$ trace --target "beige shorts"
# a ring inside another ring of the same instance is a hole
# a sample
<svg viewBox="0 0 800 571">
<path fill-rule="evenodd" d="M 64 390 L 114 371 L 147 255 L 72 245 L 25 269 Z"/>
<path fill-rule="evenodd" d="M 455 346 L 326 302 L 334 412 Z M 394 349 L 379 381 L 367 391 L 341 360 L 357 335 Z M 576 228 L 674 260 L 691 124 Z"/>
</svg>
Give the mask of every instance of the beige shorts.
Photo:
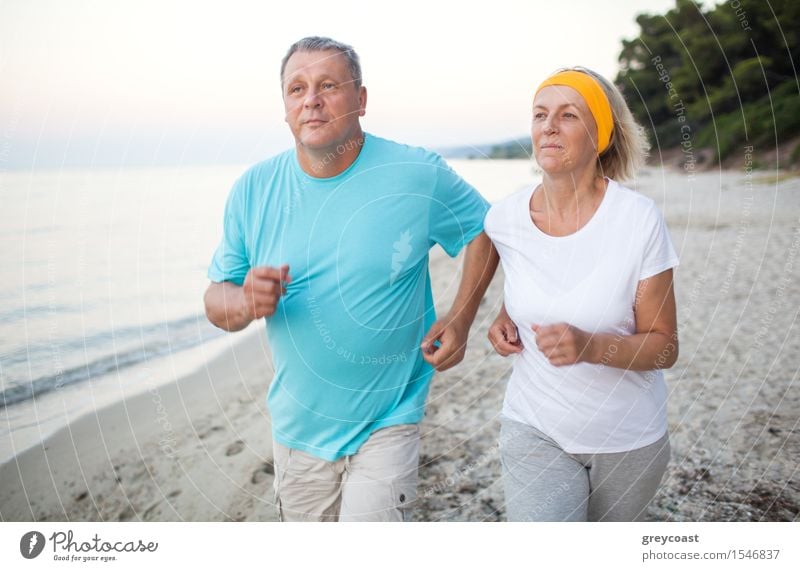
<svg viewBox="0 0 800 571">
<path fill-rule="evenodd" d="M 420 435 L 418 424 L 404 424 L 381 429 L 373 433 L 356 454 L 330 462 L 302 451 L 273 442 L 275 477 L 274 481 L 275 501 L 280 521 L 408 521 L 417 497 L 417 488 Z"/>
</svg>

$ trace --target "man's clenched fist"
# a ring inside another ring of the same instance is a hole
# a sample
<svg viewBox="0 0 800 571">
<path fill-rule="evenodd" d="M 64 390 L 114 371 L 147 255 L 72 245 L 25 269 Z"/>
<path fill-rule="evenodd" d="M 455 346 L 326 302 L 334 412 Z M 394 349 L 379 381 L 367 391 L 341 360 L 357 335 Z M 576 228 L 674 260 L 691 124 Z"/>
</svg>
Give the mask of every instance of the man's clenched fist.
<svg viewBox="0 0 800 571">
<path fill-rule="evenodd" d="M 286 292 L 285 285 L 291 282 L 288 265 L 284 265 L 279 268 L 265 266 L 251 268 L 245 278 L 242 291 L 243 295 L 244 312 L 249 320 L 272 316 L 275 312 L 279 299 Z"/>
</svg>

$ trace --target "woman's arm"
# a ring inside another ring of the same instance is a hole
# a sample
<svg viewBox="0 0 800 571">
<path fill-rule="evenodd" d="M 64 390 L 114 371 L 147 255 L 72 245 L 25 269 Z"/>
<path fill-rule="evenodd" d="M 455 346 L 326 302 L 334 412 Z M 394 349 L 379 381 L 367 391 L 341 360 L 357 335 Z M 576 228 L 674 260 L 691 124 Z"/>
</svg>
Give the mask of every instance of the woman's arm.
<svg viewBox="0 0 800 571">
<path fill-rule="evenodd" d="M 676 309 L 673 287 L 673 274 L 671 269 L 639 282 L 634 308 L 636 332 L 630 335 L 606 334 L 590 334 L 566 323 L 544 326 L 534 325 L 533 329 L 537 335 L 537 346 L 554 366 L 559 366 L 585 362 L 632 370 L 649 370 L 670 368 L 676 362 L 678 354 L 678 343 Z"/>
<path fill-rule="evenodd" d="M 516 326 L 509 316 L 503 303 L 499 312 L 493 323 L 488 330 L 488 338 L 497 353 L 504 357 L 514 353 L 519 353 L 523 351 L 523 346 L 518 334 L 518 331 Z"/>
</svg>

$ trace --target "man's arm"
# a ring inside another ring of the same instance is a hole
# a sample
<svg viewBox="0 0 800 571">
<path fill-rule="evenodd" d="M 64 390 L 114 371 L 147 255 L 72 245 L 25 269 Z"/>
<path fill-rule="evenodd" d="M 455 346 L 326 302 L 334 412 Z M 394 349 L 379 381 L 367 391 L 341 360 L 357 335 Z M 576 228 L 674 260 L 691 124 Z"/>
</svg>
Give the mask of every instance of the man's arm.
<svg viewBox="0 0 800 571">
<path fill-rule="evenodd" d="M 426 335 L 421 345 L 424 359 L 441 372 L 459 363 L 464 357 L 470 327 L 475 317 L 481 300 L 496 271 L 499 258 L 488 236 L 483 231 L 467 245 L 462 277 L 457 294 L 450 310 L 442 319 L 436 321 Z M 433 345 L 436 340 L 440 341 L 440 346 Z"/>
<path fill-rule="evenodd" d="M 204 297 L 205 310 L 208 320 L 217 327 L 230 332 L 237 331 L 245 328 L 252 321 L 247 319 L 244 310 L 243 287 L 230 282 L 211 282 L 206 291 Z"/>
<path fill-rule="evenodd" d="M 204 298 L 206 315 L 210 322 L 221 329 L 232 332 L 241 330 L 248 326 L 253 320 L 273 315 L 281 295 L 285 293 L 284 284 L 291 281 L 288 271 L 289 267 L 285 265 L 279 268 L 259 267 L 250 269 L 241 287 L 229 281 L 218 283 L 212 282 L 207 289 Z"/>
</svg>

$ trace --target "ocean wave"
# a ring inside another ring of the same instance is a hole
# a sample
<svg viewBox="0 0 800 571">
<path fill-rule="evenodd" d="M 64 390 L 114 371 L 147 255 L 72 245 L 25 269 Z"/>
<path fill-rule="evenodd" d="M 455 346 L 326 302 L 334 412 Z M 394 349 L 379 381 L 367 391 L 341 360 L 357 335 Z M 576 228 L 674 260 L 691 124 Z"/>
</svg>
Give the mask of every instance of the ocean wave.
<svg viewBox="0 0 800 571">
<path fill-rule="evenodd" d="M 132 327 L 97 333 L 91 336 L 70 339 L 57 344 L 59 351 L 76 351 L 90 347 L 95 355 L 92 359 L 57 372 L 31 379 L 14 379 L 5 374 L 0 375 L 0 409 L 73 385 L 156 358 L 188 349 L 217 338 L 224 333 L 210 325 L 201 314 L 169 322 L 153 324 L 142 327 Z M 30 361 L 52 355 L 53 343 L 25 347 L 13 354 L 2 355 L 2 359 L 6 364 L 17 363 L 22 359 Z"/>
</svg>

